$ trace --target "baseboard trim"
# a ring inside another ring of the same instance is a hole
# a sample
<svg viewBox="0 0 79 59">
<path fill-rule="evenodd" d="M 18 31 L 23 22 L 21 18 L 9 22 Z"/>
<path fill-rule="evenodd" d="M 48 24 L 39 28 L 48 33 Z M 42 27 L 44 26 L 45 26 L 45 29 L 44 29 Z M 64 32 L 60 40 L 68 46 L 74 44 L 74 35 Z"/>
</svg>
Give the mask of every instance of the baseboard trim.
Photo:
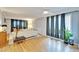
<svg viewBox="0 0 79 59">
<path fill-rule="evenodd" d="M 47 36 L 48 38 L 53 39 L 60 41 L 64 41 L 63 42 L 65 41 L 63 40 L 62 39 L 50 36 Z"/>
</svg>

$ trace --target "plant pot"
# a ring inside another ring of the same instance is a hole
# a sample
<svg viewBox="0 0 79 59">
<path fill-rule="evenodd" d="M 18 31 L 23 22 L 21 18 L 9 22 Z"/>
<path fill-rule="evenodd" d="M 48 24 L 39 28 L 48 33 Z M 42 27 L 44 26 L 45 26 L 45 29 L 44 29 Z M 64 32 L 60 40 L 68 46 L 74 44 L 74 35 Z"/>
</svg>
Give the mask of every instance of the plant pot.
<svg viewBox="0 0 79 59">
<path fill-rule="evenodd" d="M 68 41 L 64 41 L 65 44 L 68 44 Z"/>
<path fill-rule="evenodd" d="M 69 45 L 73 45 L 75 44 L 71 44 Z"/>
<path fill-rule="evenodd" d="M 74 40 L 70 39 L 69 42 L 70 45 L 74 45 Z"/>
</svg>

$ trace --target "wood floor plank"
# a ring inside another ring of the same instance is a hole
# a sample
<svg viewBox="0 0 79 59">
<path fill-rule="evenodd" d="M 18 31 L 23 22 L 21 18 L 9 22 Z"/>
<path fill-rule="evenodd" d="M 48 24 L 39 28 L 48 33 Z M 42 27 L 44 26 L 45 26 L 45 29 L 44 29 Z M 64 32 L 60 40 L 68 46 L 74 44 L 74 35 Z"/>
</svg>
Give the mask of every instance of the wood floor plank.
<svg viewBox="0 0 79 59">
<path fill-rule="evenodd" d="M 78 47 L 74 45 L 74 46 L 64 44 L 62 41 L 60 41 L 53 39 L 42 36 L 38 37 L 29 38 L 23 41 L 24 42 L 17 44 L 19 43 L 15 43 L 11 45 L 8 45 L 2 48 L 0 48 L 0 52 L 79 52 L 79 48 L 76 48 Z"/>
</svg>

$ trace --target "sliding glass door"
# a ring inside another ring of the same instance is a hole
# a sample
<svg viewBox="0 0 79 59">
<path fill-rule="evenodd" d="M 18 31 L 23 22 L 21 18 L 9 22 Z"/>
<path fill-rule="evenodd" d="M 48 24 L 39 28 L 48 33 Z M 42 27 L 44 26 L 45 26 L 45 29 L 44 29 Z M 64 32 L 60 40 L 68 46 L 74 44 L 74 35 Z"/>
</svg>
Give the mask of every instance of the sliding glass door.
<svg viewBox="0 0 79 59">
<path fill-rule="evenodd" d="M 64 39 L 65 33 L 65 14 L 61 14 L 61 29 L 60 38 L 63 39 Z"/>
<path fill-rule="evenodd" d="M 51 17 L 47 17 L 47 35 L 50 36 L 51 36 Z"/>
<path fill-rule="evenodd" d="M 65 13 L 67 14 L 62 14 L 49 17 L 47 17 L 47 35 L 50 36 L 63 39 L 65 38 L 65 30 L 67 30 L 71 31 L 71 13 Z"/>
<path fill-rule="evenodd" d="M 58 25 L 59 25 L 58 15 L 56 15 L 56 19 L 55 28 L 55 37 L 58 38 L 59 38 L 59 34 L 58 27 L 59 29 Z"/>
<path fill-rule="evenodd" d="M 65 15 L 65 29 L 69 30 L 70 32 L 71 30 L 71 13 L 69 13 Z"/>
<path fill-rule="evenodd" d="M 58 26 L 59 28 L 58 29 L 59 33 L 59 37 L 60 39 L 61 31 L 61 15 L 59 15 L 58 17 L 59 23 L 58 21 Z"/>
<path fill-rule="evenodd" d="M 56 30 L 56 16 L 54 16 L 54 38 L 55 36 L 56 32 L 55 34 Z"/>
<path fill-rule="evenodd" d="M 54 16 L 51 16 L 51 36 L 54 37 Z"/>
<path fill-rule="evenodd" d="M 60 14 L 62 15 L 57 15 L 49 17 L 47 17 L 47 35 L 50 36 L 58 38 L 64 39 L 64 35 L 65 23 L 65 14 Z"/>
</svg>

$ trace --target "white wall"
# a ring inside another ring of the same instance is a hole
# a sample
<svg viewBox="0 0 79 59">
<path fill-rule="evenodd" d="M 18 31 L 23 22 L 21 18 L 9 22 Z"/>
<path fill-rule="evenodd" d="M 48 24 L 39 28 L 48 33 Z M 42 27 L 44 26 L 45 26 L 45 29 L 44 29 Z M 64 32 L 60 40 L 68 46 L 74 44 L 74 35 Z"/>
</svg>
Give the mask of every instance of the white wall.
<svg viewBox="0 0 79 59">
<path fill-rule="evenodd" d="M 79 43 L 79 12 L 73 12 L 71 18 L 72 19 L 71 23 L 71 27 L 74 39 L 76 43 Z"/>
<path fill-rule="evenodd" d="M 2 16 L 0 11 L 0 26 L 2 23 Z"/>
<path fill-rule="evenodd" d="M 24 18 L 22 14 L 22 16 L 20 15 L 18 13 L 18 15 L 7 12 L 1 12 L 0 10 L 0 25 L 6 24 L 7 26 L 7 32 L 10 33 L 11 31 L 11 19 L 17 19 L 28 20 L 28 29 L 32 28 L 32 20 L 31 19 L 27 19 L 27 16 L 25 19 L 25 16 Z M 5 24 L 4 22 L 4 15 L 6 19 L 6 20 Z"/>
<path fill-rule="evenodd" d="M 6 18 L 8 19 L 6 19 L 7 29 L 7 33 L 10 33 L 11 31 L 11 19 Z"/>
<path fill-rule="evenodd" d="M 46 35 L 46 18 L 44 17 L 39 18 L 34 20 L 28 20 L 28 26 L 29 30 L 31 28 L 37 29 L 40 34 Z M 2 13 L 0 10 L 0 15 L 1 25 L 4 24 L 4 18 L 3 20 L 4 17 L 5 16 L 6 20 L 6 23 L 5 23 L 7 26 L 7 32 L 10 33 L 11 31 L 11 21 L 12 17 L 14 19 L 25 19 L 26 21 L 25 15 L 24 18 L 22 14 L 22 16 L 20 15 L 13 14 L 8 12 L 4 12 Z M 4 15 L 3 17 L 3 14 L 4 14 Z"/>
<path fill-rule="evenodd" d="M 0 25 L 2 25 L 4 20 L 3 21 L 3 16 L 1 10 L 0 11 Z"/>
<path fill-rule="evenodd" d="M 37 30 L 40 34 L 45 35 L 46 35 L 46 17 L 40 17 L 42 18 L 35 19 L 33 22 L 33 28 Z"/>
</svg>

